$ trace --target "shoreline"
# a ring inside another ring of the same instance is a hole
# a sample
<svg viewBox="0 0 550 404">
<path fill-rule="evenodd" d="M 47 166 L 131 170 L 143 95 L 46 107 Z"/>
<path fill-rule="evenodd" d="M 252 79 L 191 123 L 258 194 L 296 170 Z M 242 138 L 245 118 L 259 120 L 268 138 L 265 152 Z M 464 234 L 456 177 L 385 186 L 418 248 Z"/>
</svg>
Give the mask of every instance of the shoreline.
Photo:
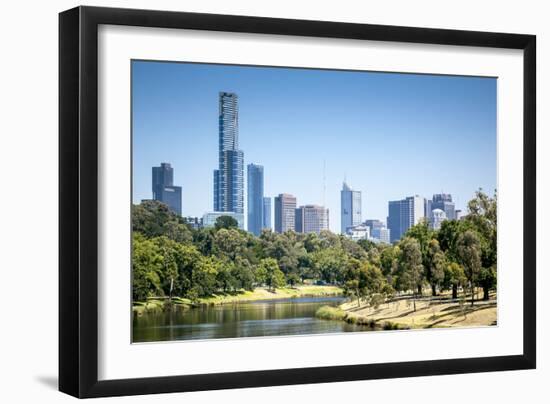
<svg viewBox="0 0 550 404">
<path fill-rule="evenodd" d="M 469 301 L 457 299 L 453 300 L 443 295 L 432 298 L 416 299 L 416 311 L 414 311 L 412 297 L 402 297 L 381 304 L 376 308 L 366 305 L 358 307 L 355 301 L 343 303 L 337 307 L 323 306 L 316 312 L 316 317 L 328 320 L 339 320 L 353 324 L 366 325 L 383 329 L 414 329 L 464 327 L 491 326 L 497 324 L 497 305 L 496 294 L 491 294 L 489 301 L 476 300 L 473 307 Z"/>
<path fill-rule="evenodd" d="M 326 297 L 343 296 L 343 289 L 337 286 L 327 285 L 301 285 L 294 287 L 277 288 L 272 291 L 262 287 L 254 289 L 254 291 L 240 291 L 223 294 L 218 294 L 208 297 L 200 298 L 195 301 L 186 298 L 176 297 L 172 298 L 171 305 L 177 308 L 188 309 L 205 305 L 214 305 L 244 303 L 249 302 L 308 297 Z M 168 298 L 164 297 L 158 297 L 156 298 L 151 298 L 144 302 L 140 301 L 132 303 L 132 308 L 134 312 L 141 314 L 148 312 L 165 310 L 170 303 Z"/>
</svg>

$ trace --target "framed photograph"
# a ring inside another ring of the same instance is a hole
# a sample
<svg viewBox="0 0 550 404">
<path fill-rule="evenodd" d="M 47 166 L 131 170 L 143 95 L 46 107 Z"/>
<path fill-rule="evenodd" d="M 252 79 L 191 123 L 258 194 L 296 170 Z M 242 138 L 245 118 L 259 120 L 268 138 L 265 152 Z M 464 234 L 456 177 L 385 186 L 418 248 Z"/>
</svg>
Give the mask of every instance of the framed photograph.
<svg viewBox="0 0 550 404">
<path fill-rule="evenodd" d="M 535 214 L 536 38 L 526 35 L 158 11 L 80 7 L 60 13 L 59 91 L 60 103 L 60 257 L 59 390 L 79 398 L 479 372 L 536 368 Z"/>
</svg>

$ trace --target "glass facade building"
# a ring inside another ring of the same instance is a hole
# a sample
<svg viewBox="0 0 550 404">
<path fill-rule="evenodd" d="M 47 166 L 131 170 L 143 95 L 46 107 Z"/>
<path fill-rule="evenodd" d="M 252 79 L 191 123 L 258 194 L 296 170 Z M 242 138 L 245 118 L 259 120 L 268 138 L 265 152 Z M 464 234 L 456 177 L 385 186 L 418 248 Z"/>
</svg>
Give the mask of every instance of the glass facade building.
<svg viewBox="0 0 550 404">
<path fill-rule="evenodd" d="M 218 168 L 213 172 L 214 196 L 213 206 L 215 212 L 233 212 L 244 218 L 244 154 L 238 147 L 238 97 L 236 93 L 219 92 L 219 146 L 218 157 L 219 161 Z M 245 223 L 238 223 L 242 227 Z"/>
<path fill-rule="evenodd" d="M 414 225 L 419 223 L 421 219 L 425 217 L 425 206 L 424 199 L 417 195 L 400 200 L 388 202 L 388 209 L 387 226 L 390 231 L 390 236 L 391 242 L 398 241 L 408 229 Z"/>
<path fill-rule="evenodd" d="M 305 205 L 296 209 L 295 216 L 295 231 L 301 233 L 315 233 L 319 234 L 321 231 L 329 229 L 329 212 L 327 208 L 315 205 Z"/>
<path fill-rule="evenodd" d="M 283 233 L 290 230 L 295 230 L 295 218 L 297 202 L 296 198 L 292 195 L 288 194 L 280 194 L 275 198 L 275 231 L 279 233 Z"/>
<path fill-rule="evenodd" d="M 159 201 L 165 204 L 175 213 L 181 216 L 182 212 L 182 191 L 181 187 L 173 185 L 173 169 L 169 163 L 161 163 L 160 167 L 152 167 L 152 186 L 153 200 Z"/>
<path fill-rule="evenodd" d="M 438 209 L 442 210 L 445 213 L 446 219 L 452 220 L 456 219 L 455 203 L 453 202 L 451 194 L 447 194 L 441 193 L 443 194 L 434 194 L 430 206 L 430 214 L 426 216 L 431 218 L 433 210 Z"/>
<path fill-rule="evenodd" d="M 247 227 L 248 231 L 258 236 L 261 232 L 263 226 L 264 214 L 263 216 L 264 200 L 264 170 L 262 165 L 250 164 L 247 167 Z"/>
<path fill-rule="evenodd" d="M 264 197 L 263 200 L 263 208 L 262 229 L 270 229 L 272 228 L 271 221 L 271 198 L 269 197 Z"/>
<path fill-rule="evenodd" d="M 341 233 L 346 234 L 348 228 L 356 226 L 361 224 L 361 191 L 353 191 L 345 181 L 341 191 Z"/>
</svg>

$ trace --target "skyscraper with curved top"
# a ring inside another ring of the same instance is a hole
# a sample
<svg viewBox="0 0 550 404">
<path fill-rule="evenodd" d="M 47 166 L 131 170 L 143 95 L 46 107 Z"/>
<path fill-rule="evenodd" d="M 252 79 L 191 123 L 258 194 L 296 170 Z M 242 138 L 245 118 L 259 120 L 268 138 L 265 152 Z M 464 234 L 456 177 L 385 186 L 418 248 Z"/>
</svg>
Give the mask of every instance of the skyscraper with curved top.
<svg viewBox="0 0 550 404">
<path fill-rule="evenodd" d="M 214 170 L 214 211 L 221 212 L 234 212 L 240 219 L 239 224 L 242 228 L 244 221 L 244 154 L 238 147 L 238 97 L 236 93 L 223 92 L 219 92 L 219 162 L 218 169 Z"/>
</svg>

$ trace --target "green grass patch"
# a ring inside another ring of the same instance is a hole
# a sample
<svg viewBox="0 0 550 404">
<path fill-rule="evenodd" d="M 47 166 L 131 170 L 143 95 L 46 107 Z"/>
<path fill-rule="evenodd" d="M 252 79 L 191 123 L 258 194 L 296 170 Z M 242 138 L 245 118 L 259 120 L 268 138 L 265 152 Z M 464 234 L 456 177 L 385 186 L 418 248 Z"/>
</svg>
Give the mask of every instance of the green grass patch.
<svg viewBox="0 0 550 404">
<path fill-rule="evenodd" d="M 316 317 L 321 319 L 330 320 L 339 320 L 341 321 L 346 319 L 347 313 L 341 309 L 337 307 L 327 306 L 321 306 L 316 312 Z"/>
</svg>

